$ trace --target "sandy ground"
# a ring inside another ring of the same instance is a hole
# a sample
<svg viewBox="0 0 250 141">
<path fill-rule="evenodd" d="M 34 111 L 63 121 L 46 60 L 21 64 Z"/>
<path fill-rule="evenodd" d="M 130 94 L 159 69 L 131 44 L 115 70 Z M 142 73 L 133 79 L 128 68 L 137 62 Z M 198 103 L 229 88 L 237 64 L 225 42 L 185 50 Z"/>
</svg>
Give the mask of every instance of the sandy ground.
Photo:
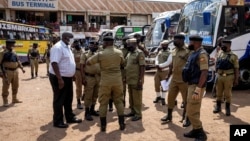
<svg viewBox="0 0 250 141">
<path fill-rule="evenodd" d="M 153 76 L 154 72 L 147 72 L 145 78 L 145 82 L 143 94 L 143 119 L 134 123 L 130 119 L 126 119 L 126 130 L 120 132 L 117 119 L 116 111 L 108 112 L 108 123 L 106 133 L 100 132 L 99 123 L 99 118 L 95 116 L 93 121 L 88 121 L 84 120 L 84 110 L 80 110 L 76 109 L 76 98 L 74 98 L 73 105 L 74 113 L 76 113 L 78 118 L 82 118 L 83 122 L 79 124 L 72 124 L 66 129 L 60 129 L 52 127 L 52 92 L 46 72 L 45 64 L 40 64 L 39 75 L 36 79 L 30 79 L 30 68 L 27 66 L 25 67 L 26 73 L 22 74 L 20 70 L 20 86 L 18 94 L 18 98 L 24 102 L 20 104 L 11 105 L 7 108 L 2 106 L 3 104 L 2 99 L 0 102 L 0 141 L 33 141 L 37 140 L 42 141 L 58 141 L 56 140 L 73 141 L 123 141 L 127 140 L 134 141 L 164 141 L 162 140 L 174 141 L 178 140 L 185 141 L 194 140 L 183 137 L 183 133 L 190 131 L 193 127 L 183 128 L 180 122 L 182 111 L 180 107 L 181 101 L 181 95 L 178 96 L 178 105 L 174 110 L 172 123 L 161 125 L 160 119 L 166 114 L 167 107 L 152 102 L 155 97 Z M 232 116 L 226 118 L 225 114 L 224 105 L 223 106 L 223 112 L 220 114 L 213 114 L 214 99 L 211 96 L 211 94 L 208 90 L 206 97 L 203 99 L 201 111 L 201 118 L 209 141 L 225 141 L 229 140 L 229 124 L 250 124 L 250 119 L 249 115 L 250 107 L 250 90 L 233 90 L 233 103 L 231 107 Z M 129 112 L 127 106 L 125 112 Z M 9 97 L 9 101 L 11 101 L 11 94 Z M 0 87 L 2 87 L 2 82 L 0 82 Z"/>
</svg>

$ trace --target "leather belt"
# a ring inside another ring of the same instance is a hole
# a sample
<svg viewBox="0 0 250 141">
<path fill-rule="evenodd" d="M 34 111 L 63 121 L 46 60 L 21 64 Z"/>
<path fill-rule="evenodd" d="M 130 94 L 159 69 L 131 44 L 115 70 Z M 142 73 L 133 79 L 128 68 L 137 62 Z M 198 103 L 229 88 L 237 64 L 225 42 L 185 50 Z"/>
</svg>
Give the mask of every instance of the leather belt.
<svg viewBox="0 0 250 141">
<path fill-rule="evenodd" d="M 90 74 L 85 72 L 85 74 L 86 76 L 95 77 L 95 74 Z"/>
<path fill-rule="evenodd" d="M 9 68 L 5 67 L 5 70 L 15 71 L 17 68 Z"/>
<path fill-rule="evenodd" d="M 224 76 L 233 75 L 235 73 L 228 73 L 230 74 L 225 73 L 221 73 L 218 75 Z"/>
</svg>

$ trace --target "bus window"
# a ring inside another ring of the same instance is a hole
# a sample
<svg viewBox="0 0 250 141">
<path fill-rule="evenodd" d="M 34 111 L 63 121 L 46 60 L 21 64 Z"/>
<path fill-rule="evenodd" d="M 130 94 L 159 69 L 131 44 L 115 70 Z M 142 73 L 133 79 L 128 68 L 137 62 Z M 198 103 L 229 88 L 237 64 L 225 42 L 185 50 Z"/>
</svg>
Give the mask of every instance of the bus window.
<svg viewBox="0 0 250 141">
<path fill-rule="evenodd" d="M 14 35 L 12 31 L 10 31 L 9 34 L 9 39 L 14 39 Z"/>
<path fill-rule="evenodd" d="M 250 28 L 250 14 L 249 7 L 245 7 L 244 20 L 245 18 L 245 24 L 247 28 Z"/>
<path fill-rule="evenodd" d="M 30 40 L 30 33 L 25 33 L 25 36 L 26 40 Z"/>
<path fill-rule="evenodd" d="M 2 30 L 0 30 L 0 39 L 4 39 L 4 34 Z"/>
<path fill-rule="evenodd" d="M 225 8 L 225 25 L 224 25 L 228 30 L 227 29 L 227 34 L 229 34 L 238 33 L 239 29 L 237 28 L 239 28 L 238 23 L 238 9 L 234 7 L 230 7 L 232 8 Z"/>
</svg>

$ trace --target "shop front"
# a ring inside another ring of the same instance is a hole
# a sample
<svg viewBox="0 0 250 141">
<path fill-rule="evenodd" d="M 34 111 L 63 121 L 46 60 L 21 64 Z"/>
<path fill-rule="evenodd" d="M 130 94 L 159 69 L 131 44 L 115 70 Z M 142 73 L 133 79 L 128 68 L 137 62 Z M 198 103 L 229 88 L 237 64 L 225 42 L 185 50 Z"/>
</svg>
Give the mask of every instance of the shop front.
<svg viewBox="0 0 250 141">
<path fill-rule="evenodd" d="M 128 21 L 127 14 L 111 14 L 110 17 L 110 27 L 111 29 L 116 26 L 121 25 L 127 25 L 127 19 Z"/>
</svg>

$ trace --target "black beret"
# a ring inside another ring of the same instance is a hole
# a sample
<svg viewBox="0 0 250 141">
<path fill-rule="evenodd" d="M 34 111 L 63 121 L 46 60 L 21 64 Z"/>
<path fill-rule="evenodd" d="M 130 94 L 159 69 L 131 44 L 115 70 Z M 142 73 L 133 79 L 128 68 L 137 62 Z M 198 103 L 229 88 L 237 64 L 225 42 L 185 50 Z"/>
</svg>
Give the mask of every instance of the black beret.
<svg viewBox="0 0 250 141">
<path fill-rule="evenodd" d="M 183 39 L 184 41 L 185 37 L 185 36 L 181 34 L 176 34 L 174 37 L 174 39 Z"/>
<path fill-rule="evenodd" d="M 88 44 L 96 45 L 100 44 L 96 41 L 92 40 L 88 42 L 90 43 Z"/>
<path fill-rule="evenodd" d="M 134 33 L 134 38 L 139 37 L 140 37 L 142 36 L 138 33 L 136 33 L 135 35 Z"/>
<path fill-rule="evenodd" d="M 129 37 L 127 36 L 125 37 L 124 38 L 123 36 L 122 41 L 125 41 L 129 39 Z"/>
<path fill-rule="evenodd" d="M 103 41 L 114 41 L 114 40 L 112 36 L 107 36 L 103 38 Z"/>
<path fill-rule="evenodd" d="M 197 35 L 191 35 L 189 38 L 190 41 L 202 41 L 203 39 L 203 38 Z"/>
<path fill-rule="evenodd" d="M 223 40 L 222 43 L 226 43 L 231 44 L 233 42 L 229 40 Z"/>
<path fill-rule="evenodd" d="M 38 43 L 33 43 L 33 45 L 38 45 Z"/>
<path fill-rule="evenodd" d="M 7 41 L 6 39 L 6 44 L 11 43 L 16 43 L 15 40 L 9 39 Z"/>
</svg>

